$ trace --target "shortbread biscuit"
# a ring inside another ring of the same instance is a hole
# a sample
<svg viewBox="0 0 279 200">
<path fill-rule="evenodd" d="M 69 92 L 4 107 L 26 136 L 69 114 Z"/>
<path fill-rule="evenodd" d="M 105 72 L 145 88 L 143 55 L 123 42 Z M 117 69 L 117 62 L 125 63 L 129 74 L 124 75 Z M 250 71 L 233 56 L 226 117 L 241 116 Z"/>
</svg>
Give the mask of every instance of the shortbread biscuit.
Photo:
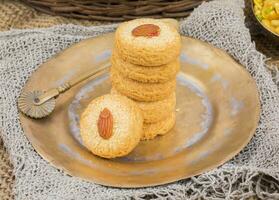
<svg viewBox="0 0 279 200">
<path fill-rule="evenodd" d="M 176 95 L 174 91 L 172 94 L 165 99 L 159 101 L 151 102 L 134 101 L 139 107 L 141 110 L 143 115 L 144 123 L 153 123 L 161 121 L 165 119 L 169 116 L 169 114 L 173 112 L 175 108 L 176 102 Z M 111 94 L 121 94 L 114 88 L 111 89 Z"/>
<path fill-rule="evenodd" d="M 141 140 L 147 140 L 152 139 L 159 135 L 163 135 L 169 132 L 173 127 L 174 126 L 176 117 L 175 116 L 175 112 L 172 112 L 170 116 L 164 120 L 156 123 L 144 123 L 143 126 L 143 134 Z"/>
<path fill-rule="evenodd" d="M 106 158 L 112 158 L 126 155 L 132 151 L 139 142 L 142 135 L 143 119 L 141 111 L 137 105 L 132 100 L 120 95 L 105 95 L 95 99 L 90 103 L 81 116 L 80 127 L 80 133 L 84 144 L 93 154 Z"/>
<path fill-rule="evenodd" d="M 163 21 L 162 22 L 166 23 L 171 26 L 172 26 L 177 30 L 179 30 L 179 23 L 176 19 L 170 18 L 163 18 L 159 20 Z"/>
<path fill-rule="evenodd" d="M 111 60 L 112 66 L 116 68 L 122 76 L 141 82 L 157 83 L 158 82 L 166 82 L 175 78 L 176 75 L 179 70 L 180 66 L 180 62 L 178 58 L 171 62 L 167 64 L 155 67 L 149 67 L 138 65 L 133 64 L 125 61 L 118 56 L 117 50 L 114 50 L 112 56 Z"/>
<path fill-rule="evenodd" d="M 176 80 L 174 79 L 164 83 L 144 83 L 140 82 L 121 76 L 117 70 L 113 67 L 111 69 L 111 78 L 112 86 L 116 88 L 121 94 L 138 101 L 158 101 L 167 98 L 174 90 L 175 92 Z"/>
<path fill-rule="evenodd" d="M 172 61 L 179 56 L 181 47 L 181 38 L 177 30 L 172 26 L 164 22 L 157 19 L 143 18 L 133 20 L 120 24 L 116 31 L 115 36 L 115 47 L 118 51 L 120 56 L 124 61 L 132 63 L 137 65 L 148 66 L 158 66 L 166 64 Z"/>
</svg>

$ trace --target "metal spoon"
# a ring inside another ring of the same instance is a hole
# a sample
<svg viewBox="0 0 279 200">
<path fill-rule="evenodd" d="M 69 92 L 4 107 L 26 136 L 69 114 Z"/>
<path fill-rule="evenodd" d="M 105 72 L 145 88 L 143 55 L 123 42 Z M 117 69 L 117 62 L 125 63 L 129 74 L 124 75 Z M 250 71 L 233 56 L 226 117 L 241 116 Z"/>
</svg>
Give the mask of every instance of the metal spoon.
<svg viewBox="0 0 279 200">
<path fill-rule="evenodd" d="M 23 92 L 20 96 L 18 100 L 18 107 L 21 112 L 27 116 L 36 119 L 45 117 L 52 113 L 55 107 L 55 100 L 60 94 L 65 92 L 74 86 L 90 77 L 94 76 L 94 78 L 108 71 L 111 64 L 109 63 L 105 63 L 105 64 L 101 66 L 96 70 L 73 79 L 55 88 L 50 89 L 45 92 L 36 90 L 34 91 Z"/>
</svg>

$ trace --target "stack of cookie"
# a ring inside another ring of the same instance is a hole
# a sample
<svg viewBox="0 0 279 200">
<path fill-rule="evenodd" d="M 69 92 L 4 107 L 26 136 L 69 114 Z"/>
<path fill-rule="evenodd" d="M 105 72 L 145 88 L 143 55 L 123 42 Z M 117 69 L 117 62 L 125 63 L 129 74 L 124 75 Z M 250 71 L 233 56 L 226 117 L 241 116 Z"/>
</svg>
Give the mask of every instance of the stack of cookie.
<svg viewBox="0 0 279 200">
<path fill-rule="evenodd" d="M 144 120 L 142 140 L 151 139 L 158 135 L 162 135 L 168 132 L 173 126 L 175 122 L 175 111 L 176 97 L 175 92 L 176 80 L 175 78 L 180 66 L 178 55 L 179 56 L 181 45 L 181 39 L 177 29 L 164 21 L 153 19 L 137 19 L 121 24 L 118 28 L 115 34 L 115 44 L 111 61 L 112 65 L 111 72 L 112 89 L 111 93 L 124 95 L 134 100 L 142 111 Z"/>
</svg>

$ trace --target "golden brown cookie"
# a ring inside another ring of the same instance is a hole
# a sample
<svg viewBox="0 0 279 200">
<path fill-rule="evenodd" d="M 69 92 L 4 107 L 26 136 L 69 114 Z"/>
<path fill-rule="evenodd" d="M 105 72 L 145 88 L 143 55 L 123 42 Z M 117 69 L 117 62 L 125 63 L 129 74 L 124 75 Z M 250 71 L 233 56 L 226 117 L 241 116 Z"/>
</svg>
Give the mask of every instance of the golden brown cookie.
<svg viewBox="0 0 279 200">
<path fill-rule="evenodd" d="M 176 95 L 174 91 L 172 94 L 165 99 L 159 101 L 151 102 L 143 102 L 134 100 L 135 104 L 136 102 L 137 104 L 141 110 L 143 115 L 144 123 L 153 123 L 161 121 L 167 118 L 171 112 L 175 109 L 176 101 Z M 114 88 L 111 89 L 111 94 L 116 94 L 120 95 L 120 93 Z"/>
<path fill-rule="evenodd" d="M 132 151 L 139 142 L 142 135 L 143 120 L 141 111 L 135 103 L 126 97 L 119 95 L 105 95 L 95 99 L 90 103 L 81 116 L 80 129 L 81 136 L 84 144 L 92 153 L 105 158 L 112 158 L 126 155 Z"/>
<path fill-rule="evenodd" d="M 143 134 L 141 140 L 147 140 L 155 138 L 158 135 L 163 135 L 169 132 L 172 128 L 174 126 L 176 117 L 175 116 L 175 112 L 172 112 L 170 116 L 164 120 L 156 123 L 144 123 L 143 126 Z"/>
<path fill-rule="evenodd" d="M 166 23 L 171 26 L 172 26 L 177 30 L 179 30 L 179 23 L 176 19 L 170 18 L 163 18 L 159 20 L 163 21 L 162 22 Z"/>
<path fill-rule="evenodd" d="M 172 61 L 179 56 L 181 47 L 181 38 L 177 30 L 172 26 L 164 22 L 157 19 L 143 18 L 133 20 L 120 24 L 116 31 L 115 36 L 115 47 L 118 51 L 120 56 L 124 61 L 132 63 L 137 65 L 148 66 L 158 66 L 166 64 Z"/>
<path fill-rule="evenodd" d="M 180 66 L 180 62 L 178 58 L 171 62 L 167 64 L 155 67 L 149 67 L 138 65 L 133 64 L 125 61 L 118 56 L 117 50 L 114 50 L 112 56 L 111 60 L 112 66 L 118 70 L 121 75 L 131 79 L 136 80 L 140 82 L 150 82 L 148 83 L 166 82 L 175 78 L 176 75 L 179 70 Z"/>
<path fill-rule="evenodd" d="M 138 101 L 158 101 L 167 98 L 174 90 L 175 92 L 176 80 L 174 79 L 164 83 L 144 83 L 140 82 L 121 76 L 117 70 L 112 66 L 111 71 L 111 78 L 112 86 L 116 88 L 121 94 Z"/>
</svg>

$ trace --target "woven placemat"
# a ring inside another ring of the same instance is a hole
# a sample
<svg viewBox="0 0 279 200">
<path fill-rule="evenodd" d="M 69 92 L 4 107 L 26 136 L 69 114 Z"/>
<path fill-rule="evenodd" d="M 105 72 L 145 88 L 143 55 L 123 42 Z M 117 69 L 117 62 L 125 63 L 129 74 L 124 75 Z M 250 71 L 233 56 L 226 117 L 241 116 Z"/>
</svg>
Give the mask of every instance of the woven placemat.
<svg viewBox="0 0 279 200">
<path fill-rule="evenodd" d="M 90 21 L 86 20 L 79 20 L 73 19 L 57 16 L 51 16 L 41 13 L 39 13 L 33 9 L 19 2 L 15 1 L 9 1 L 5 0 L 0 2 L 0 31 L 4 31 L 9 30 L 13 28 L 17 28 L 21 29 L 26 28 L 38 28 L 49 27 L 54 25 L 63 24 L 72 24 L 88 26 L 94 25 L 107 24 L 111 22 Z M 7 153 L 0 137 L 0 199 L 3 200 L 9 199 L 13 199 L 12 192 L 12 186 L 14 179 L 12 172 L 12 167 L 9 161 Z M 258 49 L 269 57 L 273 57 L 275 58 L 279 56 L 279 45 L 275 45 L 272 41 L 267 40 L 263 34 L 258 30 L 251 32 L 253 40 L 256 42 Z M 251 13 L 247 12 L 247 23 L 249 24 Z"/>
</svg>

